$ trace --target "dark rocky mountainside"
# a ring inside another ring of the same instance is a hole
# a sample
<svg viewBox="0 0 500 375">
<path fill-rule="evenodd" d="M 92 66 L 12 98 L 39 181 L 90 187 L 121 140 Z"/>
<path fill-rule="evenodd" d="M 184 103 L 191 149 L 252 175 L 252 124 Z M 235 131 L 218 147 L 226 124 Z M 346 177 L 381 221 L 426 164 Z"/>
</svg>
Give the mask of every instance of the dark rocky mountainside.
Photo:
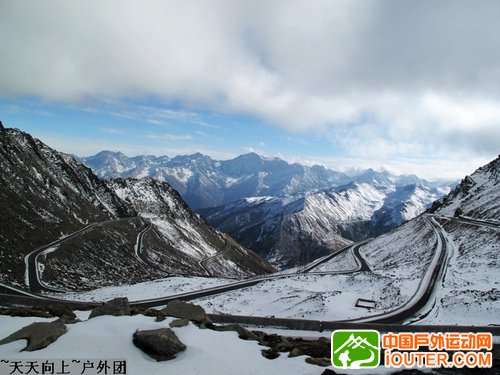
<svg viewBox="0 0 500 375">
<path fill-rule="evenodd" d="M 194 275 L 233 276 L 248 275 L 271 272 L 273 268 L 250 251 L 243 248 L 230 238 L 210 227 L 182 201 L 178 193 L 167 184 L 149 180 L 121 180 L 104 182 L 72 157 L 55 151 L 30 135 L 16 129 L 7 129 L 2 126 L 0 130 L 0 202 L 2 215 L 0 219 L 0 281 L 23 286 L 26 281 L 25 256 L 42 246 L 62 238 L 91 224 L 97 223 L 76 236 L 69 238 L 49 249 L 39 256 L 40 272 L 45 283 L 54 286 L 81 290 L 99 286 L 150 280 L 174 274 Z M 141 257 L 136 248 L 139 234 L 151 224 L 151 228 L 142 235 Z M 210 257 L 214 258 L 203 265 L 199 262 Z"/>
</svg>

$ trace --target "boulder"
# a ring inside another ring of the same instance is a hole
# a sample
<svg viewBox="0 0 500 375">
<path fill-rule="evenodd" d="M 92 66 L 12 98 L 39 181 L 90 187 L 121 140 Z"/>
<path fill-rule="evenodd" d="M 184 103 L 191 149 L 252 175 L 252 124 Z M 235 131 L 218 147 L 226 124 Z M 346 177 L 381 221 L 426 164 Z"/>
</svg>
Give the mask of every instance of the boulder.
<svg viewBox="0 0 500 375">
<path fill-rule="evenodd" d="M 128 299 L 126 298 L 117 298 L 103 304 L 103 305 L 95 307 L 91 312 L 89 319 L 99 316 L 105 315 L 118 316 L 130 316 L 130 307 Z"/>
<path fill-rule="evenodd" d="M 273 349 L 264 349 L 260 351 L 262 355 L 263 356 L 268 359 L 272 360 L 278 358 L 280 354 L 276 351 Z"/>
<path fill-rule="evenodd" d="M 296 347 L 295 347 L 290 351 L 289 356 L 290 358 L 304 355 L 304 354 L 300 348 Z"/>
<path fill-rule="evenodd" d="M 307 363 L 323 367 L 327 367 L 331 365 L 331 362 L 330 358 L 324 357 L 321 358 L 307 357 L 305 360 Z"/>
<path fill-rule="evenodd" d="M 24 350 L 29 351 L 33 351 L 43 349 L 55 341 L 62 335 L 67 332 L 66 325 L 59 321 L 54 322 L 41 322 L 33 323 L 17 331 L 0 341 L 0 345 L 10 343 L 19 340 L 24 339 L 28 340 L 28 344 Z"/>
<path fill-rule="evenodd" d="M 133 336 L 133 344 L 150 356 L 158 361 L 163 361 L 173 359 L 177 353 L 186 349 L 186 346 L 182 343 L 171 329 L 167 328 L 161 328 L 161 329 L 142 331 L 136 331 Z"/>
<path fill-rule="evenodd" d="M 177 328 L 186 326 L 189 324 L 189 320 L 185 319 L 175 319 L 168 325 L 172 328 Z"/>
<path fill-rule="evenodd" d="M 189 303 L 179 300 L 174 300 L 167 304 L 166 308 L 162 309 L 161 312 L 165 315 L 171 316 L 179 318 L 186 319 L 200 323 L 207 323 L 211 322 L 206 313 L 204 309 L 200 306 Z"/>
<path fill-rule="evenodd" d="M 325 369 L 322 373 L 321 375 L 333 375 L 337 374 L 336 372 L 330 369 Z"/>
</svg>

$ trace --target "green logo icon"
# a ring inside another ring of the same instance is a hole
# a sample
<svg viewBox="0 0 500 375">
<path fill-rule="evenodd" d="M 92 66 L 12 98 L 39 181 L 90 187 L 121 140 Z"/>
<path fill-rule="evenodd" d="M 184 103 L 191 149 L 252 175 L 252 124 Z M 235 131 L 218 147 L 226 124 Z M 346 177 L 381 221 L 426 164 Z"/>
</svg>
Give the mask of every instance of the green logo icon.
<svg viewBox="0 0 500 375">
<path fill-rule="evenodd" d="M 337 368 L 351 369 L 370 368 L 374 368 L 379 366 L 380 358 L 380 336 L 378 331 L 374 330 L 335 330 L 332 334 L 332 338 L 331 343 L 332 347 L 331 360 L 333 366 Z"/>
</svg>

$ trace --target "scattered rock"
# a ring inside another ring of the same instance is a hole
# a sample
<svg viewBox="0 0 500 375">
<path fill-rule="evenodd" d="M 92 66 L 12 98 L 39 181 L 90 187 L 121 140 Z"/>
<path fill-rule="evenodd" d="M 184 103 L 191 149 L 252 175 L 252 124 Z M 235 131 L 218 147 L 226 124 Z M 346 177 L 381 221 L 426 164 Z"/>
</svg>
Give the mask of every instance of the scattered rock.
<svg viewBox="0 0 500 375">
<path fill-rule="evenodd" d="M 137 331 L 134 333 L 133 340 L 133 344 L 150 356 L 158 361 L 163 361 L 175 358 L 175 354 L 186 349 L 186 346 L 182 343 L 171 329 L 167 328 L 160 329 L 143 331 Z"/>
<path fill-rule="evenodd" d="M 295 357 L 300 356 L 305 354 L 299 349 L 301 348 L 295 347 L 293 348 L 292 349 L 289 354 L 289 357 Z"/>
<path fill-rule="evenodd" d="M 326 367 L 331 365 L 331 361 L 330 358 L 324 357 L 321 358 L 307 357 L 305 360 L 307 363 L 323 367 Z"/>
<path fill-rule="evenodd" d="M 26 307 L 11 307 L 13 308 L 9 308 L 1 309 L 0 312 L 1 315 L 6 315 L 14 317 L 34 317 L 47 318 L 51 318 L 54 316 L 46 311 L 44 311 L 37 309 Z"/>
<path fill-rule="evenodd" d="M 47 309 L 49 313 L 60 318 L 57 320 L 65 324 L 72 324 L 76 323 L 80 321 L 74 313 L 74 312 L 68 309 L 64 308 L 49 306 Z"/>
<path fill-rule="evenodd" d="M 22 339 L 28 340 L 28 344 L 24 350 L 29 351 L 33 351 L 43 349 L 55 341 L 62 335 L 67 332 L 66 325 L 59 321 L 54 322 L 41 322 L 33 323 L 17 331 L 0 341 L 0 345 L 10 343 Z"/>
<path fill-rule="evenodd" d="M 166 316 L 164 315 L 160 315 L 156 317 L 155 321 L 157 322 L 161 322 L 165 320 L 166 320 Z"/>
<path fill-rule="evenodd" d="M 163 316 L 160 311 L 155 309 L 149 308 L 147 308 L 141 312 L 143 316 L 156 317 Z"/>
<path fill-rule="evenodd" d="M 185 319 L 174 319 L 169 325 L 170 327 L 175 328 L 183 327 L 188 325 L 189 324 L 189 320 Z"/>
<path fill-rule="evenodd" d="M 336 372 L 330 369 L 325 369 L 321 375 L 333 375 L 337 374 Z"/>
<path fill-rule="evenodd" d="M 244 328 L 238 324 L 231 324 L 220 326 L 213 326 L 212 329 L 218 331 L 234 331 L 238 333 L 238 337 L 241 339 L 246 340 L 254 340 L 259 341 L 260 337 L 255 333 Z"/>
<path fill-rule="evenodd" d="M 268 359 L 276 359 L 280 354 L 276 351 L 273 349 L 263 349 L 261 352 L 264 357 Z"/>
<path fill-rule="evenodd" d="M 166 307 L 161 312 L 165 315 L 186 319 L 200 323 L 211 323 L 204 309 L 200 306 L 189 303 L 179 300 L 175 300 L 168 303 Z"/>
<path fill-rule="evenodd" d="M 126 298 L 117 298 L 103 304 L 103 305 L 95 307 L 91 312 L 89 319 L 99 316 L 105 315 L 118 316 L 130 316 L 130 307 L 128 299 Z"/>
</svg>

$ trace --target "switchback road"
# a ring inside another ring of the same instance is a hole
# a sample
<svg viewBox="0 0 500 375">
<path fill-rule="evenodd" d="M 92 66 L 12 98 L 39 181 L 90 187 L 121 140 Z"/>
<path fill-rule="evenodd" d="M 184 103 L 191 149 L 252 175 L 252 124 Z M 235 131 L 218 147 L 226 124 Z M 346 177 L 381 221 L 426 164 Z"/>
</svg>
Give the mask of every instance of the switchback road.
<svg viewBox="0 0 500 375">
<path fill-rule="evenodd" d="M 401 322 L 415 315 L 421 309 L 425 306 L 430 299 L 436 283 L 444 269 L 444 262 L 447 257 L 448 246 L 444 235 L 441 228 L 437 223 L 433 217 L 426 216 L 425 219 L 432 227 L 437 239 L 435 251 L 430 263 L 418 286 L 414 295 L 405 303 L 390 311 L 382 313 L 375 314 L 367 317 L 347 320 L 353 322 L 366 323 L 370 322 L 375 323 L 388 323 Z"/>
<path fill-rule="evenodd" d="M 61 292 L 61 290 L 49 287 L 41 281 L 38 262 L 38 257 L 44 253 L 66 241 L 84 232 L 97 225 L 99 223 L 95 223 L 88 225 L 81 229 L 66 236 L 47 245 L 42 246 L 25 256 L 25 282 L 28 288 L 33 292 L 38 293 L 42 291 L 55 292 Z"/>
</svg>

